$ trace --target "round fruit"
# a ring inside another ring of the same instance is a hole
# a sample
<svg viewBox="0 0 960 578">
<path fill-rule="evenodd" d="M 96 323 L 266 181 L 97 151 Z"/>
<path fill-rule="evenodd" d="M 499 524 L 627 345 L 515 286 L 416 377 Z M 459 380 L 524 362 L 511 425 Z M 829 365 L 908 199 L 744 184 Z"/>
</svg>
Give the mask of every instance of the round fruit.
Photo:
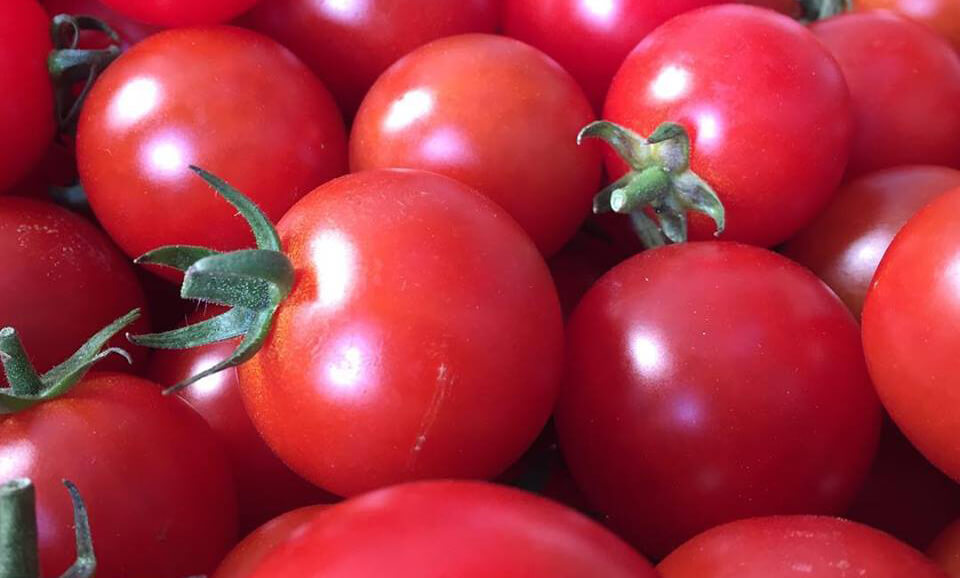
<svg viewBox="0 0 960 578">
<path fill-rule="evenodd" d="M 252 7 L 258 0 L 203 0 L 199 2 L 190 0 L 102 0 L 104 4 L 131 19 L 150 24 L 168 27 L 196 26 L 222 23 L 230 20 Z"/>
</svg>

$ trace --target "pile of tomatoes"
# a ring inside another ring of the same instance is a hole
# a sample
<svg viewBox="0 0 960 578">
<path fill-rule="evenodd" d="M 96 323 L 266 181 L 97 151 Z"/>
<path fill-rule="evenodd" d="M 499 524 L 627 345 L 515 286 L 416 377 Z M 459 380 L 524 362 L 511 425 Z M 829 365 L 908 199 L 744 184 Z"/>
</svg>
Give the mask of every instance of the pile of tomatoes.
<svg viewBox="0 0 960 578">
<path fill-rule="evenodd" d="M 210 578 L 845 578 L 960 578 L 960 450 L 960 4 L 955 0 L 254 0 L 3 0 L 0 4 L 0 391 L 0 577 Z"/>
</svg>

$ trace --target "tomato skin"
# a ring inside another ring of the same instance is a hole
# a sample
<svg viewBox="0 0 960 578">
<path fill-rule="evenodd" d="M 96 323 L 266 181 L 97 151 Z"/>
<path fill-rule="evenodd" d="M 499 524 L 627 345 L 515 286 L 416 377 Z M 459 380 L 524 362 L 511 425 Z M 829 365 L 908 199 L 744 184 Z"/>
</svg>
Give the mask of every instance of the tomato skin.
<svg viewBox="0 0 960 578">
<path fill-rule="evenodd" d="M 950 578 L 956 578 L 960 577 L 960 521 L 955 521 L 943 530 L 928 551 L 928 555 L 945 571 Z"/>
<path fill-rule="evenodd" d="M 658 565 L 657 569 L 663 578 L 791 578 L 797 576 L 812 578 L 846 578 L 852 576 L 869 576 L 873 578 L 946 578 L 939 569 L 919 552 L 878 530 L 842 519 L 807 516 L 784 516 L 742 520 L 709 530 L 680 547 Z"/>
<path fill-rule="evenodd" d="M 229 250 L 252 246 L 253 238 L 246 223 L 187 167 L 192 163 L 213 172 L 247 194 L 274 222 L 300 197 L 318 185 L 344 172 L 346 160 L 346 140 L 341 118 L 329 93 L 306 67 L 279 44 L 256 33 L 230 26 L 171 30 L 146 38 L 115 61 L 94 86 L 81 116 L 77 136 L 78 168 L 93 210 L 108 233 L 132 258 L 166 244 L 189 244 Z M 251 114 L 268 109 L 270 114 Z"/>
<path fill-rule="evenodd" d="M 926 166 L 907 166 L 883 170 L 863 176 L 843 186 L 838 192 L 829 206 L 810 225 L 787 243 L 782 250 L 785 255 L 809 268 L 828 284 L 859 319 L 869 285 L 884 253 L 896 234 L 909 219 L 927 203 L 940 194 L 960 185 L 960 171 L 944 167 Z"/>
<path fill-rule="evenodd" d="M 326 504 L 304 507 L 284 513 L 262 525 L 236 545 L 219 565 L 212 578 L 248 578 L 269 554 L 323 512 L 330 508 Z"/>
<path fill-rule="evenodd" d="M 3 40 L 3 48 L 0 52 L 0 77 L 3 89 L 0 93 L 0 194 L 4 193 L 28 174 L 35 164 L 39 162 L 52 142 L 55 133 L 53 89 L 47 69 L 47 56 L 53 47 L 49 34 L 49 21 L 43 9 L 33 0 L 5 0 L 0 7 L 0 36 Z"/>
<path fill-rule="evenodd" d="M 890 13 L 874 12 L 849 14 L 816 23 L 810 28 L 838 60 L 850 89 L 856 125 L 854 145 L 847 171 L 850 177 L 897 165 L 928 164 L 960 168 L 960 108 L 956 104 L 960 99 L 960 57 L 947 42 L 921 25 Z"/>
<path fill-rule="evenodd" d="M 121 41 L 120 46 L 125 50 L 150 35 L 159 32 L 159 28 L 141 23 L 130 19 L 117 12 L 98 0 L 44 0 L 43 5 L 47 13 L 51 18 L 59 14 L 83 15 L 96 17 L 108 25 L 119 35 Z M 78 47 L 88 49 L 100 49 L 108 47 L 111 42 L 107 35 L 90 31 L 83 31 Z"/>
<path fill-rule="evenodd" d="M 955 49 L 960 50 L 960 5 L 953 0 L 855 0 L 854 4 L 857 11 L 868 11 L 881 9 L 895 12 L 901 15 L 918 21 L 933 28 L 942 36 L 952 43 Z"/>
<path fill-rule="evenodd" d="M 614 242 L 588 233 L 580 232 L 559 252 L 549 260 L 551 275 L 556 286 L 565 318 L 571 314 L 582 297 L 592 286 L 599 279 L 626 256 Z"/>
<path fill-rule="evenodd" d="M 723 239 L 770 247 L 787 239 L 811 221 L 830 199 L 842 177 L 854 133 L 848 91 L 838 64 L 805 27 L 785 16 L 752 6 L 720 5 L 682 14 L 651 33 L 632 51 L 613 80 L 603 117 L 647 136 L 665 121 L 679 122 L 690 132 L 692 147 L 691 168 L 712 185 L 726 208 L 726 228 Z M 710 219 L 695 213 L 690 222 L 690 239 L 712 239 L 716 227 Z M 624 174 L 626 166 L 610 152 L 607 167 L 612 178 Z"/>
<path fill-rule="evenodd" d="M 606 514 L 612 527 L 644 553 L 657 558 L 702 530 L 737 518 L 784 513 L 840 513 L 849 505 L 867 474 L 877 446 L 880 424 L 880 407 L 864 365 L 857 324 L 838 298 L 809 272 L 785 258 L 765 250 L 740 244 L 711 242 L 676 245 L 644 252 L 618 265 L 589 291 L 568 322 L 566 376 L 555 415 L 561 448 L 575 480 L 595 508 Z"/>
<path fill-rule="evenodd" d="M 62 490 L 63 477 L 78 485 L 88 509 L 97 559 L 97 578 L 176 578 L 210 571 L 232 545 L 236 534 L 236 499 L 231 474 L 222 450 L 204 421 L 182 401 L 162 395 L 158 385 L 127 374 L 93 374 L 66 396 L 0 419 L 0 482 L 23 476 L 31 478 L 36 486 L 42 576 L 59 576 L 75 559 L 72 510 L 69 498 Z"/>
<path fill-rule="evenodd" d="M 472 482 L 439 481 L 401 485 L 365 495 L 333 507 L 318 517 L 297 536 L 273 551 L 250 578 L 380 578 L 387 575 L 393 578 L 487 578 L 493 576 L 512 576 L 566 578 L 656 578 L 655 572 L 645 559 L 596 523 L 571 510 L 528 493 L 495 485 Z"/>
<path fill-rule="evenodd" d="M 375 80 L 393 63 L 416 48 L 438 38 L 473 32 L 494 33 L 498 24 L 497 0 L 467 0 L 456 2 L 445 0 L 418 0 L 414 6 L 403 0 L 369 0 L 353 3 L 345 10 L 342 3 L 310 0 L 271 0 L 261 2 L 239 20 L 239 24 L 264 33 L 288 47 L 310 67 L 331 91 L 347 117 L 352 117 Z"/>
<path fill-rule="evenodd" d="M 204 0 L 200 2 L 189 0 L 103 0 L 104 4 L 131 19 L 145 23 L 159 26 L 174 27 L 210 25 L 224 23 L 238 16 L 253 6 L 258 0 Z"/>
<path fill-rule="evenodd" d="M 390 170 L 355 173 L 328 183 L 301 200 L 279 223 L 278 232 L 298 274 L 294 288 L 278 312 L 272 333 L 258 354 L 238 369 L 244 401 L 255 426 L 276 454 L 298 474 L 336 495 L 348 496 L 389 484 L 425 478 L 448 477 L 490 478 L 502 472 L 524 452 L 545 425 L 557 396 L 563 345 L 562 317 L 548 269 L 528 237 L 498 206 L 459 182 L 426 172 Z"/>
<path fill-rule="evenodd" d="M 470 185 L 500 204 L 520 223 L 546 256 L 552 255 L 570 239 L 590 212 L 591 200 L 601 180 L 601 161 L 596 142 L 577 147 L 576 137 L 580 129 L 595 118 L 589 104 L 576 82 L 545 54 L 518 41 L 502 37 L 475 34 L 441 39 L 422 47 L 402 58 L 378 79 L 366 97 L 354 122 L 350 142 L 350 163 L 353 171 L 391 167 L 420 169 L 440 173 Z"/>
<path fill-rule="evenodd" d="M 960 320 L 960 294 L 957 290 L 957 273 L 960 269 L 960 230 L 956 227 L 955 216 L 960 207 L 960 187 L 943 194 L 920 211 L 901 229 L 883 258 L 868 292 L 863 313 L 863 341 L 870 373 L 884 406 L 906 436 L 929 460 L 957 482 L 960 478 L 960 392 L 956 387 L 956 353 L 960 348 L 960 336 L 955 332 Z"/>
</svg>

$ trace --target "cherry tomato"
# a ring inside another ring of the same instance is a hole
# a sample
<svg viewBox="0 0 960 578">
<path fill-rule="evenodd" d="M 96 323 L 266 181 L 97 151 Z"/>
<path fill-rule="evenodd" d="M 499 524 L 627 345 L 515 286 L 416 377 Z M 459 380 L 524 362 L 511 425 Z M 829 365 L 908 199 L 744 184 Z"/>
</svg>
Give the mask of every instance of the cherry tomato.
<svg viewBox="0 0 960 578">
<path fill-rule="evenodd" d="M 890 10 L 923 23 L 931 27 L 953 44 L 955 49 L 960 50 L 960 4 L 953 0 L 855 0 L 854 4 L 858 11 L 866 11 L 880 9 Z"/>
<path fill-rule="evenodd" d="M 692 146 L 691 169 L 713 186 L 726 208 L 725 239 L 769 247 L 785 240 L 809 223 L 825 206 L 842 178 L 853 133 L 848 92 L 840 68 L 813 35 L 797 22 L 768 10 L 749 6 L 723 5 L 681 14 L 650 34 L 632 51 L 615 77 L 606 101 L 604 117 L 648 137 L 662 122 L 680 122 L 690 134 Z M 707 217 L 697 214 L 691 216 L 690 235 L 692 239 L 711 239 L 716 227 Z M 624 174 L 626 166 L 610 155 L 607 169 L 614 178 Z"/>
<path fill-rule="evenodd" d="M 924 205 L 945 191 L 960 186 L 960 171 L 944 167 L 922 166 L 908 166 L 884 170 L 865 176 L 845 185 L 836 195 L 833 201 L 812 224 L 786 244 L 781 252 L 809 268 L 828 284 L 859 319 L 868 287 L 884 253 L 900 228 Z"/>
<path fill-rule="evenodd" d="M 304 507 L 287 512 L 268 522 L 250 534 L 235 547 L 220 564 L 212 578 L 248 578 L 262 561 L 278 546 L 297 533 L 322 512 L 327 510 L 329 506 L 318 505 Z"/>
<path fill-rule="evenodd" d="M 593 285 L 600 278 L 615 265 L 628 256 L 622 253 L 613 241 L 600 237 L 602 233 L 580 232 L 559 252 L 548 261 L 558 293 L 565 318 L 571 314 L 582 297 Z"/>
<path fill-rule="evenodd" d="M 506 213 L 474 190 L 445 177 L 419 171 L 382 170 L 355 174 L 332 181 L 301 200 L 279 221 L 278 232 L 297 273 L 297 281 L 278 313 L 273 329 L 260 352 L 238 369 L 244 401 L 255 426 L 278 456 L 299 474 L 334 494 L 348 496 L 389 484 L 424 478 L 451 477 L 491 478 L 502 472 L 527 449 L 543 428 L 555 402 L 562 363 L 563 329 L 561 312 L 548 270 L 531 241 Z"/>
<path fill-rule="evenodd" d="M 802 516 L 749 519 L 731 523 L 708 531 L 687 542 L 659 564 L 657 569 L 663 578 L 836 578 L 860 577 L 881 578 L 946 578 L 939 569 L 919 552 L 880 531 L 856 523 L 834 518 Z"/>
<path fill-rule="evenodd" d="M 237 28 L 219 27 L 171 30 L 150 37 L 119 57 L 96 83 L 83 109 L 77 136 L 78 168 L 92 207 L 102 225 L 131 258 L 164 244 L 185 243 L 226 250 L 252 246 L 253 239 L 244 221 L 187 168 L 192 163 L 216 172 L 246 192 L 272 219 L 277 220 L 299 197 L 345 170 L 345 133 L 331 96 L 308 69 L 279 44 L 256 33 Z"/>
<path fill-rule="evenodd" d="M 0 193 L 4 193 L 28 174 L 35 164 L 39 163 L 53 140 L 55 130 L 53 89 L 47 69 L 47 56 L 53 48 L 49 31 L 49 18 L 35 0 L 4 0 L 0 5 L 0 38 L 3 44 L 0 56 L 0 117 Z"/>
<path fill-rule="evenodd" d="M 937 538 L 928 551 L 929 556 L 944 570 L 950 578 L 956 578 L 960 577 L 960 520 L 957 520 L 946 528 Z"/>
<path fill-rule="evenodd" d="M 401 57 L 422 45 L 439 38 L 472 32 L 495 32 L 498 22 L 497 0 L 418 0 L 415 4 L 402 0 L 366 0 L 362 2 L 346 2 L 305 0 L 271 0 L 261 2 L 238 22 L 272 37 L 292 50 L 309 66 L 332 92 L 346 116 L 352 117 L 369 89 L 380 74 Z"/>
<path fill-rule="evenodd" d="M 116 32 L 121 41 L 120 46 L 124 50 L 160 30 L 159 28 L 141 23 L 130 19 L 112 9 L 99 0 L 44 0 L 43 5 L 50 17 L 60 14 L 82 15 L 95 17 L 105 23 Z M 82 31 L 79 44 L 79 48 L 98 49 L 105 48 L 111 44 L 109 37 L 104 34 L 91 31 Z"/>
<path fill-rule="evenodd" d="M 254 572 L 250 578 L 443 578 L 486 578 L 497 576 L 568 578 L 656 578 L 655 572 L 646 560 L 596 523 L 571 510 L 528 493 L 499 486 L 472 482 L 440 481 L 397 486 L 359 497 L 329 509 L 299 531 L 297 536 L 276 548 Z"/>
<path fill-rule="evenodd" d="M 44 576 L 59 576 L 74 560 L 73 516 L 69 498 L 62 489 L 61 479 L 68 478 L 78 486 L 88 509 L 97 561 L 97 578 L 128 578 L 138 576 L 177 578 L 211 571 L 232 545 L 236 534 L 236 495 L 224 452 L 203 420 L 182 401 L 162 395 L 158 385 L 124 374 L 92 375 L 65 396 L 0 419 L 0 481 L 29 476 L 36 486 L 41 565 Z"/>
<path fill-rule="evenodd" d="M 893 166 L 911 164 L 931 164 L 960 168 L 960 76 L 960 57 L 947 42 L 923 26 L 893 14 L 876 12 L 845 15 L 815 23 L 811 29 L 837 59 L 843 69 L 851 94 L 856 125 L 854 144 L 847 173 L 854 176 Z"/>
<path fill-rule="evenodd" d="M 960 348 L 960 335 L 956 330 L 960 323 L 960 232 L 955 217 L 960 207 L 960 189 L 955 189 L 940 196 L 915 215 L 900 231 L 883 258 L 867 295 L 863 313 L 863 340 L 870 373 L 881 399 L 891 416 L 911 442 L 933 463 L 955 480 L 960 480 L 960 392 L 957 388 L 956 355 Z"/>
<path fill-rule="evenodd" d="M 579 148 L 575 139 L 580 129 L 594 118 L 588 102 L 574 80 L 546 55 L 518 41 L 489 35 L 465 35 L 435 41 L 405 56 L 380 77 L 366 97 L 353 126 L 350 145 L 350 162 L 353 170 L 396 167 L 428 170 L 453 177 L 479 190 L 502 206 L 523 226 L 546 256 L 553 254 L 571 238 L 590 211 L 591 199 L 599 184 L 601 173 L 599 150 L 593 143 Z"/>
<path fill-rule="evenodd" d="M 742 517 L 786 513 L 841 513 L 849 505 L 866 476 L 878 444 L 881 409 L 866 372 L 857 324 L 838 298 L 810 272 L 779 255 L 752 246 L 715 242 L 674 245 L 642 253 L 613 268 L 583 299 L 568 323 L 566 378 L 555 415 L 561 447 L 574 478 L 594 507 L 606 514 L 612 526 L 648 556 L 660 557 L 701 530 Z"/>
<path fill-rule="evenodd" d="M 251 8 L 258 0 L 204 0 L 200 1 L 186 0 L 101 0 L 109 7 L 131 19 L 149 24 L 168 27 L 208 25 L 227 22 Z"/>
</svg>

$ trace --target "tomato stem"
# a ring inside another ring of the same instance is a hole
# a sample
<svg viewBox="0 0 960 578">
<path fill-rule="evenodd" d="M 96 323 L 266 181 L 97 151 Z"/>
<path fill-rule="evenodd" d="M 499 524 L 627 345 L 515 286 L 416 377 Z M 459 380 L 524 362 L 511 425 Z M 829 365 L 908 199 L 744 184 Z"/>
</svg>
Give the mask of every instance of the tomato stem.
<svg viewBox="0 0 960 578">
<path fill-rule="evenodd" d="M 12 393 L 19 396 L 30 397 L 39 396 L 43 388 L 43 384 L 29 359 L 21 341 L 14 328 L 7 327 L 0 330 L 0 358 Z"/>
<path fill-rule="evenodd" d="M 38 541 L 35 504 L 35 488 L 29 479 L 19 478 L 0 485 L 0 577 L 35 578 L 39 577 Z"/>
<path fill-rule="evenodd" d="M 803 15 L 803 20 L 811 22 L 827 19 L 853 10 L 853 0 L 800 0 L 800 3 Z"/>
</svg>

